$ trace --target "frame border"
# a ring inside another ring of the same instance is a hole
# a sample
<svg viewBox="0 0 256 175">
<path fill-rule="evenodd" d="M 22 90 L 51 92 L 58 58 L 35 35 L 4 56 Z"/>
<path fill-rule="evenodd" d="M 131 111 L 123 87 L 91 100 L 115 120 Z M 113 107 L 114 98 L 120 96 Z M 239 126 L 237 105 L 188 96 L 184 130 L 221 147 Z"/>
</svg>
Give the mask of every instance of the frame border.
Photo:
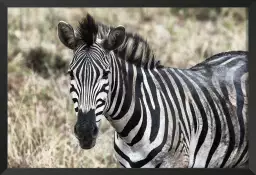
<svg viewBox="0 0 256 175">
<path fill-rule="evenodd" d="M 21 0 L 0 0 L 0 21 L 4 24 L 0 29 L 0 54 L 2 58 L 0 66 L 0 74 L 2 82 L 0 93 L 0 98 L 2 101 L 0 109 L 0 112 L 2 116 L 0 124 L 0 135 L 1 139 L 0 148 L 1 151 L 0 156 L 2 161 L 0 165 L 0 173 L 5 174 L 21 174 L 19 175 L 28 174 L 60 174 L 64 175 L 69 174 L 85 174 L 83 173 L 108 174 L 130 173 L 139 174 L 154 174 L 159 173 L 163 174 L 172 173 L 185 175 L 186 174 L 204 174 L 213 175 L 217 173 L 222 174 L 240 174 L 256 174 L 256 152 L 254 148 L 256 147 L 256 130 L 254 133 L 254 123 L 256 123 L 256 119 L 253 115 L 256 111 L 253 107 L 254 102 L 256 103 L 255 93 L 252 89 L 256 89 L 256 84 L 252 76 L 249 76 L 249 121 L 249 163 L 249 169 L 173 169 L 105 169 L 107 168 L 93 169 L 90 168 L 86 169 L 69 169 L 65 168 L 61 169 L 55 168 L 50 169 L 42 168 L 38 169 L 22 168 L 11 168 L 7 169 L 7 120 L 7 67 L 7 48 L 8 37 L 7 8 L 10 7 L 123 7 L 146 7 L 158 7 L 233 7 L 249 7 L 248 10 L 249 19 L 248 28 L 249 60 L 249 69 L 250 75 L 256 74 L 256 69 L 253 69 L 255 59 L 251 59 L 256 55 L 256 49 L 252 46 L 256 44 L 256 23 L 252 23 L 256 18 L 256 3 L 250 0 L 237 1 L 233 0 L 231 4 L 229 0 L 216 1 L 218 0 L 200 2 L 200 0 L 172 0 L 172 3 L 168 0 L 139 0 L 141 1 L 135 0 L 122 1 L 114 0 L 82 0 L 84 1 L 75 0 L 71 1 L 67 0 L 51 0 L 47 1 Z"/>
<path fill-rule="evenodd" d="M 2 21 L 2 27 L 0 27 L 0 48 L 1 46 L 0 53 L 1 57 L 2 57 L 0 65 L 0 78 L 2 82 L 2 86 L 0 86 L 0 99 L 2 100 L 0 110 L 1 117 L 0 128 L 0 135 L 1 139 L 0 148 L 1 152 L 0 153 L 1 160 L 0 167 L 0 172 L 1 172 L 7 168 L 7 125 L 8 127 L 7 120 L 7 41 L 8 37 L 7 28 L 7 9 L 5 5 L 1 1 L 0 6 L 0 21 Z"/>
</svg>

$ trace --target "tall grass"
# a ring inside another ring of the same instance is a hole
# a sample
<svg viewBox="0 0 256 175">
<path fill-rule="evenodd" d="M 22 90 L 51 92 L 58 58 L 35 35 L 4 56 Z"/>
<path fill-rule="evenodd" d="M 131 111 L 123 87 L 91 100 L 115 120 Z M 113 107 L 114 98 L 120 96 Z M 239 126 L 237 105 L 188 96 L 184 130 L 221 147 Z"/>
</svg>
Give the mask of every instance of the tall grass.
<svg viewBox="0 0 256 175">
<path fill-rule="evenodd" d="M 75 26 L 79 20 L 88 12 L 97 20 L 114 26 L 121 25 L 125 26 L 128 31 L 137 32 L 147 40 L 155 52 L 157 58 L 165 65 L 174 67 L 187 68 L 216 53 L 232 50 L 247 50 L 247 21 L 246 9 L 242 8 L 144 8 L 92 8 L 88 9 L 74 8 L 8 8 L 8 15 L 8 167 L 46 167 L 50 168 L 95 167 L 119 167 L 113 155 L 113 130 L 105 120 L 102 124 L 96 146 L 90 150 L 81 150 L 73 133 L 73 127 L 76 120 L 71 100 L 69 94 L 69 80 L 65 73 L 72 58 L 72 52 L 64 47 L 59 41 L 56 34 L 57 21 L 64 20 Z"/>
</svg>

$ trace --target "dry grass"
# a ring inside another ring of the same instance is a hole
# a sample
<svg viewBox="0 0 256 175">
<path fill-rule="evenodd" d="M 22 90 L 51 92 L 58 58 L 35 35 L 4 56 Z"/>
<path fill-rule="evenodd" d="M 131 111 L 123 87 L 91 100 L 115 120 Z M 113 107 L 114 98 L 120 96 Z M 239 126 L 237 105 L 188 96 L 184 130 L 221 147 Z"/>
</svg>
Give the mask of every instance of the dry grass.
<svg viewBox="0 0 256 175">
<path fill-rule="evenodd" d="M 66 167 L 70 168 L 77 167 L 118 167 L 113 156 L 113 130 L 106 121 L 104 121 L 95 147 L 90 150 L 81 150 L 73 133 L 73 126 L 76 121 L 72 104 L 68 91 L 68 78 L 64 73 L 72 56 L 72 52 L 65 48 L 59 41 L 56 35 L 56 26 L 59 20 L 65 20 L 73 25 L 77 25 L 77 21 L 89 11 L 96 19 L 104 23 L 114 25 L 123 25 L 130 31 L 136 32 L 146 38 L 163 64 L 170 66 L 184 68 L 195 64 L 216 53 L 231 50 L 247 50 L 247 23 L 246 10 L 241 8 L 235 9 L 226 8 L 218 9 L 195 9 L 145 8 L 141 9 L 135 8 L 121 8 L 107 9 L 103 8 L 87 9 L 60 8 L 38 9 L 20 9 L 10 8 L 8 12 L 8 167 L 38 167 L 59 168 Z"/>
</svg>

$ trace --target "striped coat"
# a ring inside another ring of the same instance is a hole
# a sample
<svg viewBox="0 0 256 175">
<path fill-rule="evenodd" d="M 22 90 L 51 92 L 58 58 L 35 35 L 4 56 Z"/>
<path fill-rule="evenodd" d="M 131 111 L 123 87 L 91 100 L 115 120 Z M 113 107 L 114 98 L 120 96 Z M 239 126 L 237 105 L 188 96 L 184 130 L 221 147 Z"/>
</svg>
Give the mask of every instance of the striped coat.
<svg viewBox="0 0 256 175">
<path fill-rule="evenodd" d="M 71 92 L 78 118 L 75 131 L 82 149 L 90 149 L 95 145 L 98 127 L 97 122 L 102 117 L 106 117 L 115 129 L 114 146 L 117 158 L 121 165 L 125 167 L 195 167 L 199 168 L 206 167 L 239 167 L 247 165 L 248 161 L 247 104 L 248 81 L 247 52 L 235 51 L 217 54 L 188 69 L 169 68 L 162 65 L 155 57 L 147 42 L 138 35 L 125 32 L 125 28 L 120 26 L 115 28 L 95 23 L 91 16 L 87 15 L 86 19 L 80 22 L 78 29 L 74 31 L 71 25 L 61 21 L 58 26 L 58 35 L 63 44 L 74 51 L 74 57 L 71 62 L 69 70 L 71 77 Z"/>
</svg>

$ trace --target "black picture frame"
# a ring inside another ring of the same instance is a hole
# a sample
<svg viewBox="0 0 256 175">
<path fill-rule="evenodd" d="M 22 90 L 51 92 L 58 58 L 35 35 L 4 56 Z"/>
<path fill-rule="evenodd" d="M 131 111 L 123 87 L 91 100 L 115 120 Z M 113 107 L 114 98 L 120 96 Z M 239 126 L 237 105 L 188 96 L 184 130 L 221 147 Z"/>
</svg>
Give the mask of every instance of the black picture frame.
<svg viewBox="0 0 256 175">
<path fill-rule="evenodd" d="M 17 174 L 21 175 L 26 174 L 60 174 L 64 175 L 69 174 L 118 174 L 122 173 L 126 174 L 148 174 L 146 175 L 161 173 L 161 175 L 166 174 L 179 174 L 183 175 L 188 174 L 198 174 L 196 175 L 205 174 L 209 175 L 212 174 L 233 174 L 237 175 L 254 174 L 256 171 L 256 127 L 253 126 L 256 124 L 256 119 L 253 115 L 256 109 L 252 106 L 256 100 L 254 89 L 256 89 L 256 83 L 254 76 L 254 72 L 256 75 L 256 69 L 254 68 L 256 57 L 256 48 L 252 47 L 256 45 L 256 3 L 251 0 L 234 1 L 223 0 L 219 1 L 215 0 L 208 0 L 204 1 L 196 0 L 137 0 L 129 0 L 125 1 L 117 0 L 61 0 L 42 0 L 44 1 L 36 0 L 0 0 L 0 20 L 1 24 L 0 31 L 0 53 L 1 57 L 0 70 L 1 81 L 0 98 L 1 102 L 0 109 L 1 118 L 0 125 L 0 136 L 1 140 L 0 145 L 0 173 L 7 175 L 12 174 Z M 10 7 L 247 7 L 249 20 L 248 28 L 249 60 L 249 137 L 249 169 L 108 169 L 104 168 L 96 169 L 60 169 L 52 168 L 54 169 L 42 168 L 38 169 L 22 168 L 7 168 L 7 116 L 7 82 L 8 78 L 7 71 L 7 56 L 8 50 L 7 46 L 8 38 L 7 33 L 8 29 L 7 16 L 7 9 Z"/>
</svg>

